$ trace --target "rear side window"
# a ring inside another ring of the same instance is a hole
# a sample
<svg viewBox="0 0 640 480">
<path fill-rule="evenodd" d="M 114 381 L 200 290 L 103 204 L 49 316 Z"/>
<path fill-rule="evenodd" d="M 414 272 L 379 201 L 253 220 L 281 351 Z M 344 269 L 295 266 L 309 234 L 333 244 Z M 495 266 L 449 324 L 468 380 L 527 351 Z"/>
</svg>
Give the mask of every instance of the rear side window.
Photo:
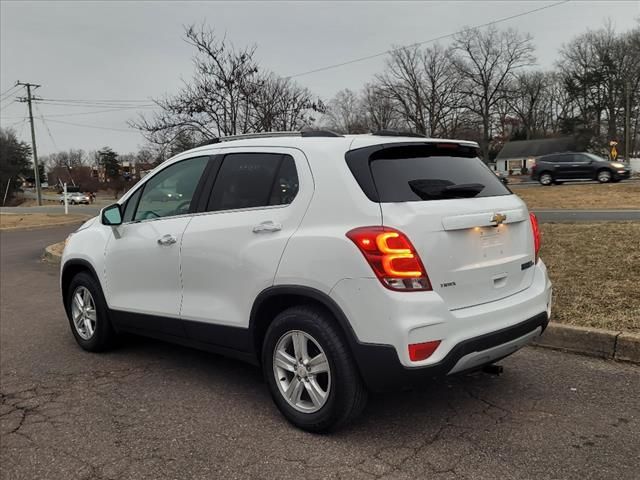
<svg viewBox="0 0 640 480">
<path fill-rule="evenodd" d="M 435 144 L 391 146 L 370 152 L 363 152 L 353 155 L 356 151 L 347 153 L 347 162 L 358 182 L 370 199 L 380 202 L 401 202 L 439 200 L 461 198 L 474 198 L 505 195 L 511 194 L 510 190 L 504 186 L 496 176 L 476 155 L 475 149 L 450 145 L 439 146 Z M 369 158 L 362 158 L 363 153 Z M 366 161 L 368 168 L 363 168 Z"/>
<path fill-rule="evenodd" d="M 261 207 L 275 205 L 285 205 L 292 202 L 298 191 L 298 179 L 294 159 L 288 155 L 264 153 L 238 153 L 225 156 L 214 185 L 208 205 L 207 211 L 215 211 Z"/>
</svg>

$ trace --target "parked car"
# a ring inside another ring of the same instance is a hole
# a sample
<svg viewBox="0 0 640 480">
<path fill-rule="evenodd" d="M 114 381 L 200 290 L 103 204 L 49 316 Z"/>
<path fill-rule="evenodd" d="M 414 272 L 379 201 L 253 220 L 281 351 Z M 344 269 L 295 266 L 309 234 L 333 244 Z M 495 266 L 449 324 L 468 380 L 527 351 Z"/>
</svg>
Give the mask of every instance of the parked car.
<svg viewBox="0 0 640 480">
<path fill-rule="evenodd" d="M 327 431 L 348 423 L 364 409 L 368 391 L 403 389 L 443 376 L 479 369 L 513 353 L 544 332 L 549 319 L 552 289 L 544 263 L 539 259 L 540 233 L 537 221 L 521 199 L 508 190 L 479 158 L 476 142 L 394 136 L 390 133 L 346 136 L 325 132 L 287 133 L 226 140 L 181 153 L 144 178 L 117 203 L 107 207 L 68 238 L 61 262 L 61 295 L 76 342 L 87 351 L 103 351 L 111 346 L 120 332 L 132 332 L 228 355 L 261 366 L 274 403 L 290 422 L 308 431 Z M 170 187 L 181 196 L 181 203 L 155 202 L 156 192 Z"/>
<path fill-rule="evenodd" d="M 554 184 L 560 184 L 565 181 L 588 180 L 596 180 L 601 183 L 616 182 L 630 178 L 631 172 L 629 165 L 619 162 L 612 162 L 589 153 L 576 153 L 570 152 L 547 155 L 538 158 L 531 168 L 531 178 L 546 186 Z"/>
<path fill-rule="evenodd" d="M 90 204 L 90 197 L 84 193 L 76 192 L 67 193 L 67 202 L 72 205 L 81 204 Z M 64 204 L 64 192 L 59 198 L 60 204 Z"/>
</svg>

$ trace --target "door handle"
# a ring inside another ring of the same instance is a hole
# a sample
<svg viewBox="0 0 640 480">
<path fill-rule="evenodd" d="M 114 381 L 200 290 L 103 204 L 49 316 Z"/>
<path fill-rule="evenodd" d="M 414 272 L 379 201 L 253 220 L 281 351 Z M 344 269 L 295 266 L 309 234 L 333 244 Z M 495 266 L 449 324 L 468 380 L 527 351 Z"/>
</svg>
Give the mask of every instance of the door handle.
<svg viewBox="0 0 640 480">
<path fill-rule="evenodd" d="M 267 233 L 280 231 L 282 229 L 282 225 L 278 223 L 274 223 L 273 221 L 265 221 L 253 227 L 253 233 Z"/>
<path fill-rule="evenodd" d="M 175 237 L 171 234 L 165 234 L 157 240 L 158 245 L 163 246 L 168 246 L 176 243 L 177 241 Z"/>
</svg>

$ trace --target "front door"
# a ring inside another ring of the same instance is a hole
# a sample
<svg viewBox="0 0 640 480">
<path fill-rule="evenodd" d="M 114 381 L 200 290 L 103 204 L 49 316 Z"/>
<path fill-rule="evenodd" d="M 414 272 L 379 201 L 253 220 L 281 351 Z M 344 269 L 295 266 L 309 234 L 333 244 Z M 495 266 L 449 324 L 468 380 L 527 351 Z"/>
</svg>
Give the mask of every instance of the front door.
<svg viewBox="0 0 640 480">
<path fill-rule="evenodd" d="M 574 177 L 572 178 L 583 179 L 592 179 L 595 177 L 595 173 L 593 170 L 591 159 L 585 155 L 578 153 L 574 153 L 576 154 L 572 154 L 572 159 L 571 166 L 573 171 Z"/>
<path fill-rule="evenodd" d="M 272 285 L 279 262 L 288 240 L 299 226 L 313 194 L 313 182 L 306 158 L 299 150 L 282 148 L 248 148 L 239 153 L 237 149 L 222 151 L 223 159 L 205 213 L 195 215 L 185 231 L 182 247 L 182 271 L 184 291 L 181 314 L 189 336 L 204 342 L 243 349 L 244 345 L 237 343 L 241 337 L 228 332 L 239 332 L 223 326 L 247 328 L 253 301 L 261 291 Z"/>
<path fill-rule="evenodd" d="M 209 157 L 197 157 L 174 163 L 155 174 L 130 196 L 125 206 L 122 225 L 114 228 L 106 248 L 105 269 L 107 295 L 110 309 L 141 315 L 127 315 L 128 319 L 136 319 L 143 324 L 133 326 L 139 328 L 147 328 L 172 333 L 176 329 L 181 330 L 178 322 L 168 322 L 167 326 L 153 325 L 153 318 L 162 317 L 178 318 L 182 293 L 180 274 L 180 248 L 184 231 L 192 217 L 189 213 L 194 195 L 208 161 Z"/>
</svg>

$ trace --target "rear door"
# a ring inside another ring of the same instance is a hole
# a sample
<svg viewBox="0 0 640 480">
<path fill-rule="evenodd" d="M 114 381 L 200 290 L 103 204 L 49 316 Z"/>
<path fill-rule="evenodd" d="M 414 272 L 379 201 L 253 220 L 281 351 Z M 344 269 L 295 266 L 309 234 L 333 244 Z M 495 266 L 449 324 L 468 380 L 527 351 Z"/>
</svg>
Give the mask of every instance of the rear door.
<svg viewBox="0 0 640 480">
<path fill-rule="evenodd" d="M 574 179 L 581 178 L 579 169 L 579 165 L 574 163 L 574 154 L 561 154 L 553 157 L 554 161 L 555 169 L 556 173 L 555 178 L 560 179 Z"/>
<path fill-rule="evenodd" d="M 370 176 L 382 211 L 383 225 L 395 228 L 407 234 L 423 261 L 434 290 L 441 296 L 452 310 L 494 301 L 514 294 L 529 287 L 533 279 L 534 247 L 528 212 L 524 203 L 499 181 L 484 163 L 476 157 L 476 149 L 448 144 L 391 144 L 383 148 L 367 152 Z M 357 163 L 353 151 L 346 155 L 348 163 Z M 362 169 L 352 169 L 357 178 L 363 175 Z"/>
<path fill-rule="evenodd" d="M 272 285 L 279 262 L 287 242 L 302 220 L 313 193 L 313 182 L 306 158 L 299 150 L 283 148 L 245 148 L 240 150 L 230 148 L 219 152 L 220 165 L 204 212 L 193 217 L 184 234 L 182 245 L 182 261 L 183 295 L 181 317 L 189 335 L 207 343 L 229 345 L 229 338 L 224 341 L 216 337 L 220 330 L 209 328 L 214 325 L 247 327 L 253 301 L 262 290 Z"/>
</svg>

